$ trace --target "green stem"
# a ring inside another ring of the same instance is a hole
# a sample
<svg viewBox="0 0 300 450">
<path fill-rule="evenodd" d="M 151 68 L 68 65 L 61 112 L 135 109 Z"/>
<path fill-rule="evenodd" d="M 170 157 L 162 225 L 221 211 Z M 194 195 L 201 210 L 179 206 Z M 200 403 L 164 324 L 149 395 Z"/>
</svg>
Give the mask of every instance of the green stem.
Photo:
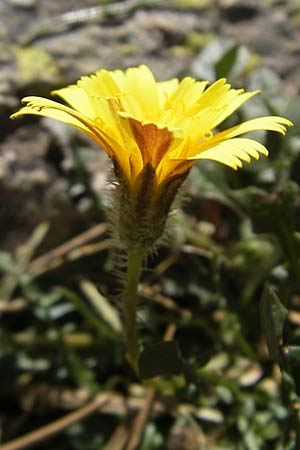
<svg viewBox="0 0 300 450">
<path fill-rule="evenodd" d="M 136 312 L 138 297 L 138 284 L 142 270 L 142 265 L 144 254 L 143 252 L 135 250 L 128 250 L 128 256 L 126 282 L 123 297 L 123 304 L 125 320 L 125 332 L 127 348 L 127 357 L 132 367 L 138 376 L 139 372 L 138 365 L 139 353 L 139 348 L 137 327 L 136 318 Z"/>
</svg>

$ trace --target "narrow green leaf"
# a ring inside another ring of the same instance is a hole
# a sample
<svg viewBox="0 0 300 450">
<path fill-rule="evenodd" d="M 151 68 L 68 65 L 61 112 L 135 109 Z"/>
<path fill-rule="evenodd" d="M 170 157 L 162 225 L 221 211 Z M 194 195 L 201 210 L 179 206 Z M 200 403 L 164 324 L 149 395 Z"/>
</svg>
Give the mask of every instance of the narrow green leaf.
<svg viewBox="0 0 300 450">
<path fill-rule="evenodd" d="M 215 65 L 216 80 L 217 79 L 224 77 L 228 77 L 229 73 L 233 66 L 236 60 L 239 48 L 238 44 L 231 47 L 230 47 L 219 60 Z"/>
<path fill-rule="evenodd" d="M 97 331 L 101 336 L 105 335 L 108 337 L 115 337 L 111 331 L 107 326 L 97 315 L 95 315 L 80 296 L 68 289 L 63 287 L 57 287 L 57 292 L 67 299 L 75 306 L 77 310 L 82 316 L 90 326 L 97 330 Z"/>
<path fill-rule="evenodd" d="M 8 300 L 12 297 L 16 287 L 20 284 L 27 284 L 34 275 L 27 272 L 28 265 L 32 259 L 35 251 L 42 242 L 48 231 L 49 227 L 48 223 L 44 222 L 36 227 L 25 243 L 21 245 L 16 249 L 14 257 L 10 257 L 6 254 L 2 253 L 2 259 L 0 266 L 6 263 L 6 271 L 1 281 L 0 294 L 0 298 Z M 4 269 L 0 267 L 2 271 Z"/>
<path fill-rule="evenodd" d="M 276 294 L 270 287 L 266 287 L 263 292 L 260 303 L 260 315 L 262 324 L 266 337 L 269 353 L 274 360 L 280 364 L 282 364 L 283 360 L 281 348 L 282 342 L 282 337 L 285 320 L 287 315 L 287 311 Z"/>
<path fill-rule="evenodd" d="M 5 273 L 7 272 L 9 273 L 13 271 L 15 265 L 15 261 L 13 259 L 11 254 L 7 252 L 1 251 L 0 252 L 0 271 Z"/>
</svg>

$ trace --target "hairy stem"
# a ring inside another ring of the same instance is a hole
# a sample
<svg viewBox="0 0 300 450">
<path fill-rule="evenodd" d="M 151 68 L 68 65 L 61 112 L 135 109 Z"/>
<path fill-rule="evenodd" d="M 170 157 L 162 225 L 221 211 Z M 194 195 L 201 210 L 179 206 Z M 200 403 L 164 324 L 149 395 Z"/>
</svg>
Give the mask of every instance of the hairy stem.
<svg viewBox="0 0 300 450">
<path fill-rule="evenodd" d="M 123 303 L 125 322 L 125 333 L 127 349 L 127 357 L 132 367 L 138 376 L 139 372 L 138 365 L 139 353 L 139 348 L 137 327 L 136 318 L 136 312 L 138 297 L 138 284 L 142 269 L 142 265 L 144 254 L 143 252 L 135 250 L 128 250 L 128 257 L 126 278 L 126 282 L 123 295 Z"/>
</svg>

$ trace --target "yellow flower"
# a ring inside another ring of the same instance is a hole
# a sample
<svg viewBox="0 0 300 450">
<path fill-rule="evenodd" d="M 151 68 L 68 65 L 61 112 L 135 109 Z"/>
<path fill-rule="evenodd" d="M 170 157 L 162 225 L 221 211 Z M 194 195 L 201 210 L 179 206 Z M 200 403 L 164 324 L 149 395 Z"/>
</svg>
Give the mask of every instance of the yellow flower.
<svg viewBox="0 0 300 450">
<path fill-rule="evenodd" d="M 120 182 L 127 186 L 127 195 L 123 194 L 123 201 L 129 201 L 134 195 L 134 208 L 145 209 L 143 219 L 145 223 L 155 219 L 155 215 L 167 215 L 177 190 L 195 161 L 201 159 L 215 160 L 236 169 L 242 166 L 242 161 L 250 162 L 251 157 L 258 159 L 260 154 L 268 155 L 268 151 L 262 144 L 252 139 L 238 136 L 256 130 L 273 130 L 285 135 L 286 126 L 292 126 L 291 122 L 285 118 L 274 116 L 263 117 L 247 121 L 221 132 L 216 132 L 217 127 L 244 103 L 259 92 L 257 91 L 247 93 L 242 89 L 232 89 L 225 79 L 221 79 L 209 86 L 205 80 L 200 82 L 188 76 L 181 81 L 174 79 L 158 83 L 149 68 L 143 65 L 124 71 L 114 71 L 100 70 L 94 75 L 82 77 L 76 84 L 53 92 L 62 98 L 69 106 L 44 98 L 31 96 L 22 100 L 27 105 L 12 115 L 12 119 L 24 114 L 35 114 L 56 119 L 76 127 L 97 141 L 113 160 L 116 175 Z M 134 220 L 140 220 L 142 212 L 138 216 Z"/>
<path fill-rule="evenodd" d="M 101 70 L 94 75 L 83 77 L 76 84 L 53 92 L 67 102 L 71 108 L 50 100 L 38 97 L 25 97 L 22 101 L 27 104 L 11 117 L 15 118 L 23 114 L 36 114 L 53 118 L 72 125 L 83 131 L 94 139 L 105 149 L 109 156 L 118 162 L 129 180 L 133 181 L 148 162 L 153 167 L 160 182 L 171 175 L 184 171 L 196 159 L 213 159 L 236 169 L 242 165 L 241 160 L 249 162 L 251 157 L 258 159 L 260 153 L 267 155 L 267 149 L 261 144 L 251 139 L 236 137 L 254 130 L 272 130 L 284 134 L 286 127 L 291 125 L 290 121 L 281 117 L 271 116 L 250 120 L 220 133 L 214 133 L 216 127 L 259 91 L 245 93 L 243 89 L 233 90 L 225 79 L 220 79 L 207 88 L 207 81 L 200 82 L 187 76 L 180 82 L 176 79 L 163 82 L 156 82 L 149 68 L 143 65 L 136 68 L 130 68 L 126 72 Z"/>
</svg>

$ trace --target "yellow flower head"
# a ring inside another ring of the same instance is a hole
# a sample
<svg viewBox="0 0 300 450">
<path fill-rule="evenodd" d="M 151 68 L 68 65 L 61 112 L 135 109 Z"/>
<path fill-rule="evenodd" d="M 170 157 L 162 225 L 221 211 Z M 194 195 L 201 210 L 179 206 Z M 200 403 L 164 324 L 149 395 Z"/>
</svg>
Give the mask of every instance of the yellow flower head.
<svg viewBox="0 0 300 450">
<path fill-rule="evenodd" d="M 221 79 L 209 86 L 207 81 L 197 81 L 189 76 L 180 81 L 173 79 L 158 83 L 148 67 L 142 65 L 138 67 L 114 71 L 100 70 L 94 75 L 82 77 L 76 84 L 57 90 L 53 94 L 60 96 L 69 106 L 44 98 L 31 96 L 21 100 L 27 105 L 12 115 L 12 119 L 24 114 L 36 114 L 56 119 L 76 127 L 97 141 L 113 160 L 116 174 L 120 182 L 127 185 L 127 197 L 134 196 L 135 208 L 143 209 L 148 202 L 145 222 L 155 219 L 155 215 L 167 215 L 177 190 L 194 162 L 199 159 L 212 159 L 236 169 L 242 166 L 242 161 L 250 162 L 251 157 L 258 159 L 260 153 L 265 155 L 269 153 L 262 144 L 252 139 L 238 137 L 253 130 L 273 130 L 285 135 L 286 126 L 292 126 L 291 122 L 285 118 L 274 116 L 263 117 L 247 121 L 221 132 L 216 132 L 217 127 L 244 103 L 259 92 L 257 91 L 247 93 L 242 89 L 232 89 L 225 79 Z"/>
<path fill-rule="evenodd" d="M 149 68 L 143 65 L 136 68 L 130 68 L 125 72 L 118 70 L 114 71 L 100 70 L 94 75 L 82 77 L 76 84 L 53 92 L 67 102 L 71 107 L 43 98 L 30 96 L 21 100 L 27 105 L 12 115 L 12 119 L 23 114 L 34 114 L 51 117 L 79 128 L 98 142 L 113 160 L 117 161 L 129 180 L 133 181 L 148 162 L 153 167 L 159 180 L 164 180 L 171 175 L 184 171 L 191 164 L 191 160 L 204 159 L 213 159 L 236 169 L 242 165 L 242 160 L 250 162 L 250 157 L 258 158 L 260 153 L 267 155 L 267 148 L 254 140 L 236 137 L 254 130 L 272 130 L 283 134 L 291 122 L 281 117 L 264 117 L 248 121 L 220 133 L 214 132 L 218 125 L 259 91 L 245 93 L 243 89 L 232 89 L 225 79 L 220 79 L 207 88 L 208 83 L 204 81 L 200 82 L 188 76 L 181 81 L 174 79 L 163 82 L 157 82 Z"/>
</svg>

